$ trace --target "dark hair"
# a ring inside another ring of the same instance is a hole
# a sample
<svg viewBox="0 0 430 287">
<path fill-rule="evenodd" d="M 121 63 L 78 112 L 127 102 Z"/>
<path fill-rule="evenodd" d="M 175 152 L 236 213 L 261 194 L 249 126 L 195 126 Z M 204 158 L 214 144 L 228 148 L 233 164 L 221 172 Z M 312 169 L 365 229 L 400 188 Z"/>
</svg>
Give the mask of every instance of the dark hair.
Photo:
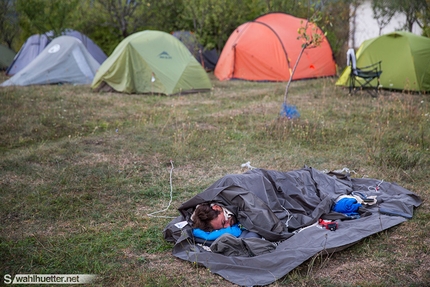
<svg viewBox="0 0 430 287">
<path fill-rule="evenodd" d="M 192 217 L 193 225 L 194 228 L 198 228 L 204 230 L 202 231 L 210 232 L 214 230 L 210 222 L 214 219 L 220 214 L 220 210 L 214 210 L 209 203 L 203 203 L 199 205 L 196 208 Z"/>
</svg>

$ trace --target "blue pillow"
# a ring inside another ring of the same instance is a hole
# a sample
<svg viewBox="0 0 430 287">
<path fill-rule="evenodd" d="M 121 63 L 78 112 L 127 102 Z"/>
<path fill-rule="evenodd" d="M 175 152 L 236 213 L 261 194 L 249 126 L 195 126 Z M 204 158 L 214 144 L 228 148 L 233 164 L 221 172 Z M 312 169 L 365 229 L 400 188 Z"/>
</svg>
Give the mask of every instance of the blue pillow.
<svg viewBox="0 0 430 287">
<path fill-rule="evenodd" d="M 235 225 L 228 227 L 212 231 L 213 232 L 207 232 L 202 230 L 198 228 L 193 229 L 193 234 L 194 236 L 202 239 L 211 241 L 216 239 L 222 235 L 228 233 L 238 237 L 241 235 L 242 231 L 238 225 L 239 224 L 235 224 Z"/>
</svg>

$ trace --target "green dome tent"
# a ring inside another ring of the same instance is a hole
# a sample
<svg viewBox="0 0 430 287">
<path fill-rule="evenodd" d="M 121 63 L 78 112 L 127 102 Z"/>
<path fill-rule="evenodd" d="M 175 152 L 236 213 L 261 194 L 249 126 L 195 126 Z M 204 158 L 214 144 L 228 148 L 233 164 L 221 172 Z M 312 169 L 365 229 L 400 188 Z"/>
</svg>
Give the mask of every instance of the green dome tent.
<svg viewBox="0 0 430 287">
<path fill-rule="evenodd" d="M 207 74 L 203 68 L 180 40 L 165 32 L 147 30 L 135 33 L 127 37 L 116 47 L 114 51 L 104 62 L 96 74 L 91 87 L 96 90 L 110 88 L 118 92 L 133 93 L 151 93 L 171 95 L 172 94 L 194 92 L 211 89 L 211 83 Z"/>
<path fill-rule="evenodd" d="M 381 61 L 382 69 L 382 73 L 380 77 L 380 82 L 381 88 L 386 89 L 402 90 L 422 92 L 430 91 L 430 38 L 420 36 L 407 32 L 394 32 L 364 41 L 358 49 L 356 59 L 357 63 L 357 67 L 364 67 Z M 350 65 L 343 70 L 340 77 L 336 83 L 337 86 L 349 86 Z"/>
</svg>

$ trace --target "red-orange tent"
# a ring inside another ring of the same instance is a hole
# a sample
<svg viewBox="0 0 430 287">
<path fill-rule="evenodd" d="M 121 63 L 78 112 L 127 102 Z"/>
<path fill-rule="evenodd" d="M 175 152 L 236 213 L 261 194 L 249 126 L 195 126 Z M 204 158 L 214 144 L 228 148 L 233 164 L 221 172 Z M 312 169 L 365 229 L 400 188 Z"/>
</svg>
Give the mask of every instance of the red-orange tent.
<svg viewBox="0 0 430 287">
<path fill-rule="evenodd" d="M 253 21 L 242 24 L 231 34 L 222 51 L 214 72 L 215 76 L 220 80 L 239 79 L 257 81 L 288 81 L 298 57 L 302 49 L 303 39 L 298 39 L 299 35 L 298 30 L 306 25 L 306 20 L 282 13 L 270 13 L 259 17 Z M 309 47 L 304 50 L 293 76 L 293 80 L 331 76 L 336 75 L 336 66 L 331 47 L 321 29 L 309 23 L 306 34 L 318 33 L 322 38 L 321 44 L 316 47 Z"/>
</svg>

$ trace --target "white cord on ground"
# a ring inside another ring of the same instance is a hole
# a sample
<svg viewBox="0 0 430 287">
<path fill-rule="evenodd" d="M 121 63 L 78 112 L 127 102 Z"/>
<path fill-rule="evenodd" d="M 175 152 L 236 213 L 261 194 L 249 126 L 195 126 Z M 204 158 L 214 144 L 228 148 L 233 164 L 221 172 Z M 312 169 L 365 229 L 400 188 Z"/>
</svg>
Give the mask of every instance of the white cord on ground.
<svg viewBox="0 0 430 287">
<path fill-rule="evenodd" d="M 319 226 L 319 222 L 318 221 L 316 222 L 315 223 L 310 225 L 294 231 L 293 234 L 296 234 L 302 232 L 302 231 L 311 227 L 315 226 L 319 228 L 323 228 Z"/>
<path fill-rule="evenodd" d="M 368 191 L 379 192 L 380 186 L 384 181 L 385 180 L 380 180 L 380 181 L 375 187 L 371 186 L 368 186 Z"/>
<path fill-rule="evenodd" d="M 344 167 L 343 169 L 339 170 L 334 170 L 334 172 L 339 173 L 344 173 L 342 172 L 350 173 L 351 173 L 351 172 L 356 174 L 357 173 L 353 170 L 348 169 L 350 168 Z"/>
<path fill-rule="evenodd" d="M 172 178 L 173 168 L 174 170 L 173 162 L 174 161 L 170 160 L 171 165 L 170 176 L 170 200 L 167 207 L 165 209 L 161 210 L 152 213 L 146 214 L 151 217 L 169 218 L 175 218 L 177 217 L 165 216 L 157 216 L 153 214 L 155 214 L 166 211 L 168 210 L 171 204 L 173 197 L 173 193 Z"/>
<path fill-rule="evenodd" d="M 247 162 L 241 165 L 242 168 L 246 167 L 247 168 L 253 170 L 251 169 L 255 169 L 255 167 L 253 167 L 250 165 L 250 161 Z"/>
</svg>

